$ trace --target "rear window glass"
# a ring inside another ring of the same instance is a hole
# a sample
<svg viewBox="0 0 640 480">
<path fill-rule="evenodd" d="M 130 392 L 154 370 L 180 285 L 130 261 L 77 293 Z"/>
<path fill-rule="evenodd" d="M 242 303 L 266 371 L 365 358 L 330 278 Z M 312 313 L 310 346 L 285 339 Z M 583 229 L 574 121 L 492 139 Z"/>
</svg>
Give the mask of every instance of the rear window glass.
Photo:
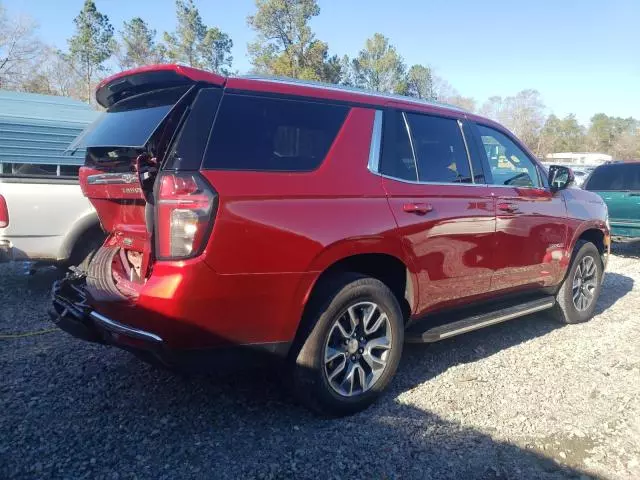
<svg viewBox="0 0 640 480">
<path fill-rule="evenodd" d="M 78 149 L 90 147 L 143 147 L 174 106 L 189 88 L 184 86 L 145 93 L 120 101 L 106 111 L 84 130 L 69 147 L 68 151 L 72 153 Z"/>
<path fill-rule="evenodd" d="M 468 157 L 460 129 L 456 120 L 417 114 L 407 114 L 407 118 L 411 131 L 418 170 L 419 180 L 423 182 L 472 183 Z"/>
<path fill-rule="evenodd" d="M 386 126 L 383 138 L 382 149 L 382 156 L 380 166 L 380 173 L 398 179 L 418 182 L 418 177 L 417 168 L 405 120 L 403 114 L 398 111 L 392 111 L 387 116 Z"/>
<path fill-rule="evenodd" d="M 214 169 L 275 171 L 310 171 L 319 166 L 328 152 L 348 113 L 349 107 L 303 101 L 255 97 L 239 95 L 225 95 L 220 106 L 205 158 L 204 168 Z"/>
<path fill-rule="evenodd" d="M 584 188 L 593 191 L 605 191 L 628 190 L 640 191 L 640 164 L 636 165 L 629 164 L 627 165 L 609 165 L 597 168 L 591 175 Z"/>
</svg>

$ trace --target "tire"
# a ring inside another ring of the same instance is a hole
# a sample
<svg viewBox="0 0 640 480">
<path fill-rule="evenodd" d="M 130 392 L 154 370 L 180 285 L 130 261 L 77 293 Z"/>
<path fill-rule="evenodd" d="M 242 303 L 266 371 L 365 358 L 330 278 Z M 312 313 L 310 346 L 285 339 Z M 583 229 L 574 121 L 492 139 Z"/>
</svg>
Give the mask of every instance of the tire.
<svg viewBox="0 0 640 480">
<path fill-rule="evenodd" d="M 592 318 L 600 292 L 604 269 L 600 253 L 594 244 L 586 241 L 578 241 L 574 249 L 571 265 L 567 274 L 556 296 L 556 304 L 554 308 L 554 314 L 558 321 L 567 324 L 574 324 L 586 322 Z M 584 278 L 583 271 L 589 272 L 593 269 L 593 289 L 591 290 L 591 282 L 588 275 Z M 579 292 L 578 299 L 573 301 L 576 294 L 575 285 L 580 285 L 581 292 L 590 291 L 590 295 Z M 577 278 L 576 273 L 579 269 L 578 277 L 582 277 L 580 281 L 574 284 L 574 280 Z M 583 302 L 582 298 L 588 298 L 588 305 Z M 592 263 L 587 259 L 591 259 Z"/>
<path fill-rule="evenodd" d="M 112 262 L 120 250 L 118 247 L 101 247 L 94 255 L 87 271 L 86 283 L 88 292 L 94 300 L 103 301 L 119 301 L 127 298 L 117 289 L 112 273 Z"/>
<path fill-rule="evenodd" d="M 70 257 L 69 264 L 77 267 L 84 271 L 88 271 L 89 265 L 104 241 L 104 235 L 95 233 L 88 236 L 82 236 L 78 241 L 74 248 L 72 255 Z"/>
<path fill-rule="evenodd" d="M 401 356 L 404 338 L 404 324 L 401 309 L 396 298 L 389 288 L 379 280 L 352 273 L 344 273 L 332 277 L 316 288 L 302 325 L 302 337 L 294 347 L 289 380 L 294 394 L 303 404 L 322 415 L 331 416 L 343 416 L 363 410 L 373 403 L 387 386 L 396 372 Z M 341 352 L 336 359 L 325 363 L 326 354 Z M 354 329 L 349 317 L 350 311 L 359 323 Z M 343 335 L 351 333 L 350 329 L 357 333 L 356 338 Z M 363 327 L 367 318 L 370 332 L 366 332 Z M 337 321 L 343 326 L 342 331 L 337 325 Z M 339 370 L 344 358 L 344 368 Z M 381 345 L 375 347 L 372 340 Z M 347 378 L 347 373 L 351 370 L 352 375 Z M 377 365 L 375 372 L 371 365 Z M 380 323 L 378 330 L 373 328 Z"/>
</svg>

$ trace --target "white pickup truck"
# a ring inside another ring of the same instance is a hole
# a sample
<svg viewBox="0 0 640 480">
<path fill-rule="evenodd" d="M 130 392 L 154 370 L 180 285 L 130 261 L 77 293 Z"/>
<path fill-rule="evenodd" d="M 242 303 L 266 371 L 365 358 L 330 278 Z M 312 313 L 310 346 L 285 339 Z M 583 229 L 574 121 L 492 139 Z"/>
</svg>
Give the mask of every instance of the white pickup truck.
<svg viewBox="0 0 640 480">
<path fill-rule="evenodd" d="M 74 139 L 99 113 L 84 103 L 67 98 L 5 91 L 0 90 L 0 197 L 0 261 L 27 261 L 62 265 L 81 264 L 102 241 L 103 233 L 93 207 L 83 195 L 77 180 L 78 168 L 83 162 L 83 155 L 65 156 L 64 151 Z"/>
</svg>

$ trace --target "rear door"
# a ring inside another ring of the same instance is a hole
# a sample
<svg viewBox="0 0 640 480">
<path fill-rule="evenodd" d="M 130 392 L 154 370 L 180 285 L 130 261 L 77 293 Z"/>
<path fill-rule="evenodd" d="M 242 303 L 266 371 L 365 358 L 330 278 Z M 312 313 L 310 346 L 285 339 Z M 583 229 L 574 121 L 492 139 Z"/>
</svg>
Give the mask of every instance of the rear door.
<svg viewBox="0 0 640 480">
<path fill-rule="evenodd" d="M 416 313 L 420 315 L 439 305 L 455 304 L 467 298 L 486 294 L 491 288 L 493 243 L 495 231 L 495 215 L 493 201 L 485 184 L 481 165 L 471 165 L 463 131 L 463 122 L 457 119 L 390 110 L 385 115 L 382 155 L 379 170 L 383 177 L 383 184 L 405 248 L 418 270 L 419 292 L 420 299 Z"/>
<path fill-rule="evenodd" d="M 552 192 L 548 186 L 537 163 L 506 133 L 490 126 L 475 124 L 474 128 L 486 168 L 490 191 L 496 202 L 495 272 L 492 284 L 493 291 L 545 287 L 558 283 L 563 271 L 560 264 L 567 239 L 566 208 L 561 192 Z"/>
</svg>

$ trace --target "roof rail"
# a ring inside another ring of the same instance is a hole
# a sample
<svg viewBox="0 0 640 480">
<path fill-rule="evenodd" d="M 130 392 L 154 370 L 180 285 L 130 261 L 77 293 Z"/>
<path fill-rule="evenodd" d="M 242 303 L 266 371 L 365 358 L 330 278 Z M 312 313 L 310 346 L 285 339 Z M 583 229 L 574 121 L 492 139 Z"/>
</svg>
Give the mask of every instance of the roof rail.
<svg viewBox="0 0 640 480">
<path fill-rule="evenodd" d="M 467 110 L 455 105 L 435 101 L 416 98 L 403 95 L 379 92 L 362 88 L 344 85 L 334 84 L 316 81 L 295 79 L 287 77 L 251 74 L 238 76 L 236 78 L 255 80 L 292 85 L 297 85 L 315 88 L 344 92 L 350 92 L 377 98 L 393 100 L 399 100 L 417 104 L 418 105 L 427 105 L 446 108 L 467 113 L 472 113 Z"/>
</svg>

